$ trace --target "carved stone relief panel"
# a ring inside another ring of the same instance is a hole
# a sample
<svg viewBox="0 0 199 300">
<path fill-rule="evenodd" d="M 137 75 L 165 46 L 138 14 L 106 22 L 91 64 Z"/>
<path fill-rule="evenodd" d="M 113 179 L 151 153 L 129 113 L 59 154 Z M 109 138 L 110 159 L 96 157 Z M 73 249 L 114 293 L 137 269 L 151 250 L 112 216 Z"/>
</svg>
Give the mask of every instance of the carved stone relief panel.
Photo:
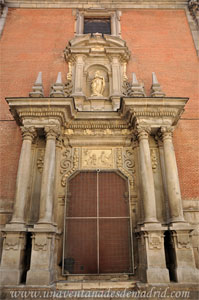
<svg viewBox="0 0 199 300">
<path fill-rule="evenodd" d="M 113 169 L 114 167 L 113 154 L 113 150 L 111 149 L 96 149 L 82 148 L 81 167 L 84 169 L 111 169 L 109 168 Z"/>
</svg>

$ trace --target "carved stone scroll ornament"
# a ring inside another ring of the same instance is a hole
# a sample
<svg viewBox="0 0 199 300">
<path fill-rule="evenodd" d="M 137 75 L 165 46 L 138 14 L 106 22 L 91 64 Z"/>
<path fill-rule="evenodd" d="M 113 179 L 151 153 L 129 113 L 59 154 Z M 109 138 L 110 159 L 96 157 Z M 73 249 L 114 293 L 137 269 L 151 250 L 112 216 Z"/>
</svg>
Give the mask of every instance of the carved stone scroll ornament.
<svg viewBox="0 0 199 300">
<path fill-rule="evenodd" d="M 64 188 L 66 185 L 66 179 L 74 172 L 78 169 L 79 163 L 79 153 L 78 148 L 74 148 L 74 152 L 72 154 L 72 150 L 71 148 L 67 148 L 63 155 L 65 158 L 61 160 L 61 171 L 60 171 L 62 175 L 61 180 L 61 184 Z"/>
<path fill-rule="evenodd" d="M 118 148 L 116 154 L 117 167 L 123 174 L 129 178 L 129 182 L 132 189 L 134 189 L 135 184 L 135 180 L 134 176 L 135 172 L 135 163 L 134 159 L 133 150 L 131 149 L 124 150 L 124 156 L 121 148 Z"/>
</svg>

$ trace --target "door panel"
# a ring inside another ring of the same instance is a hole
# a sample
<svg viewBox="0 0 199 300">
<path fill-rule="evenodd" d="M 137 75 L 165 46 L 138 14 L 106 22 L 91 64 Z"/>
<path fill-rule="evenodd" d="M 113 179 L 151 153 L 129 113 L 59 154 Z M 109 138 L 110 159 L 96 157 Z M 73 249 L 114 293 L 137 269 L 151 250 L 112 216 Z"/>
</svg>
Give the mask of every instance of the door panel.
<svg viewBox="0 0 199 300">
<path fill-rule="evenodd" d="M 131 264 L 131 257 L 130 242 L 129 244 L 130 238 L 130 228 L 128 219 L 100 219 L 99 224 L 99 273 L 121 273 L 125 272 L 128 273 L 132 271 Z"/>
<path fill-rule="evenodd" d="M 99 216 L 102 217 L 128 217 L 129 215 L 129 211 L 128 190 L 128 186 L 126 180 L 116 173 L 112 172 L 100 172 L 99 175 Z"/>
<path fill-rule="evenodd" d="M 81 172 L 83 173 L 79 173 L 74 177 L 70 180 L 68 188 L 69 199 L 67 206 L 67 216 L 74 217 L 96 217 L 97 213 L 97 173 L 95 172 Z"/>
<path fill-rule="evenodd" d="M 94 273 L 94 274 L 98 273 L 97 266 L 97 224 L 96 220 L 74 219 L 70 219 L 66 221 L 66 227 L 67 233 L 66 233 L 64 269 L 72 274 L 90 274 Z"/>
</svg>

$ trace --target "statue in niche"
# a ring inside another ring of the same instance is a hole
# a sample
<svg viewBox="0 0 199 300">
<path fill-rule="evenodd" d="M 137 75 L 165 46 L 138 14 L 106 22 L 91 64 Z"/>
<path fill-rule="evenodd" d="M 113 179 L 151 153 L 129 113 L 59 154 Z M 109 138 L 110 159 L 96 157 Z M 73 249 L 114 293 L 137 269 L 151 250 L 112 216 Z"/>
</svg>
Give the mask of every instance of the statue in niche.
<svg viewBox="0 0 199 300">
<path fill-rule="evenodd" d="M 105 88 L 105 80 L 103 76 L 102 75 L 101 76 L 99 71 L 97 71 L 96 70 L 95 75 L 91 83 L 91 89 L 92 93 L 91 96 L 98 97 L 103 97 L 103 93 Z"/>
</svg>

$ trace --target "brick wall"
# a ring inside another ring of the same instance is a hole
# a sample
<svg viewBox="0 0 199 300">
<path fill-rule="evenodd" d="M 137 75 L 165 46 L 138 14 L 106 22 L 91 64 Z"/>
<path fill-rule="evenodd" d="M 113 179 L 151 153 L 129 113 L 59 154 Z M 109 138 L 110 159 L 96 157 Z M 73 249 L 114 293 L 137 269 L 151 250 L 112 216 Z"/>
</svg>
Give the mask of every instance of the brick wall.
<svg viewBox="0 0 199 300">
<path fill-rule="evenodd" d="M 122 36 L 132 53 L 130 62 L 128 66 L 128 75 L 131 79 L 131 71 L 136 72 L 138 79 L 144 82 L 148 96 L 151 84 L 151 74 L 154 70 L 167 96 L 191 97 L 176 131 L 174 140 L 176 152 L 183 198 L 196 198 L 199 194 L 197 183 L 199 176 L 199 170 L 196 156 L 199 148 L 197 124 L 198 110 L 198 92 L 197 88 L 198 72 L 198 61 L 191 34 L 184 11 L 176 10 L 124 10 L 121 19 Z M 9 9 L 5 26 L 1 41 L 1 68 L 0 77 L 1 87 L 0 96 L 1 104 L 0 119 L 2 120 L 0 128 L 3 134 L 1 141 L 1 149 L 3 150 L 0 176 L 1 190 L 0 199 L 12 199 L 14 195 L 16 175 L 21 142 L 20 132 L 12 118 L 4 98 L 16 96 L 28 96 L 39 70 L 43 72 L 43 80 L 45 96 L 49 95 L 51 84 L 55 82 L 57 74 L 60 70 L 65 76 L 67 68 L 63 55 L 63 51 L 68 42 L 74 35 L 74 17 L 71 9 Z"/>
<path fill-rule="evenodd" d="M 74 35 L 74 19 L 71 9 L 34 9 L 9 9 L 4 30 L 1 41 L 1 65 L 0 80 L 1 84 L 0 95 L 1 106 L 0 113 L 0 128 L 2 135 L 0 145 L 1 155 L 0 153 L 1 161 L 0 181 L 1 185 L 0 199 L 5 199 L 9 200 L 14 198 L 16 176 L 21 143 L 20 131 L 10 113 L 5 97 L 26 97 L 32 89 L 32 86 L 35 81 L 39 71 L 43 71 L 43 83 L 45 96 L 49 95 L 51 85 L 55 82 L 58 72 L 61 71 L 64 77 L 68 68 L 64 60 L 63 51 L 68 42 Z"/>
<path fill-rule="evenodd" d="M 192 37 L 184 10 L 130 10 L 123 11 L 121 19 L 122 37 L 126 42 L 132 54 L 128 68 L 128 77 L 131 78 L 131 72 L 135 72 L 138 79 L 144 83 L 147 95 L 150 93 L 151 81 L 151 73 L 155 72 L 162 87 L 167 96 L 176 97 L 190 97 L 181 120 L 178 125 L 174 135 L 174 143 L 176 154 L 182 194 L 183 199 L 199 198 L 199 187 L 198 183 L 199 173 L 199 124 L 198 120 L 199 112 L 199 91 L 198 87 L 199 69 L 198 60 Z"/>
</svg>

